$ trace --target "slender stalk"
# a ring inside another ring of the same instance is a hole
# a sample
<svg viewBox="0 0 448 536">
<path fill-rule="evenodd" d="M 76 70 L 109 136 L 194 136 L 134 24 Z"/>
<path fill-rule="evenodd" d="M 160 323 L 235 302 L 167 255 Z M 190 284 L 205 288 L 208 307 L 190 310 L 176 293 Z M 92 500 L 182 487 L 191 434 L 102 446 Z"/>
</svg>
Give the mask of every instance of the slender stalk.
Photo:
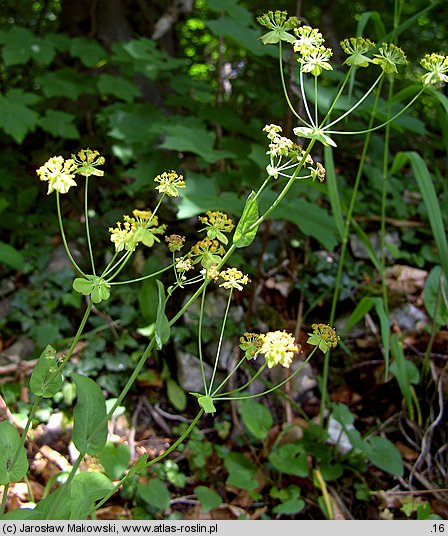
<svg viewBox="0 0 448 536">
<path fill-rule="evenodd" d="M 112 276 L 108 277 L 107 282 L 109 282 L 116 278 L 117 276 L 123 269 L 126 265 L 130 259 L 132 255 L 132 251 L 128 251 L 127 254 L 119 261 L 122 261 L 120 266 Z"/>
<path fill-rule="evenodd" d="M 307 113 L 307 115 L 310 121 L 311 125 L 307 125 L 310 126 L 315 127 L 316 125 L 314 124 L 312 116 L 310 112 L 304 86 L 303 73 L 302 69 L 300 69 L 300 85 L 302 97 L 305 109 Z"/>
<path fill-rule="evenodd" d="M 170 454 L 174 450 L 188 437 L 202 416 L 204 412 L 202 407 L 195 418 L 182 435 L 162 454 L 158 456 L 152 460 L 146 463 L 145 467 L 149 467 L 154 464 L 160 461 Z M 94 509 L 88 514 L 91 515 L 110 499 L 126 481 L 130 477 L 128 472 L 118 483 L 100 502 L 96 504 Z"/>
<path fill-rule="evenodd" d="M 350 66 L 349 70 L 348 70 L 344 79 L 338 91 L 336 96 L 333 101 L 323 120 L 320 125 L 320 128 L 323 128 L 327 119 L 329 118 L 345 87 L 350 77 L 352 72 L 353 66 Z"/>
<path fill-rule="evenodd" d="M 85 177 L 85 190 L 84 201 L 85 223 L 86 235 L 87 239 L 88 247 L 92 270 L 93 275 L 96 275 L 95 269 L 95 265 L 91 240 L 90 235 L 89 221 L 88 206 L 88 187 L 89 177 L 87 174 Z"/>
<path fill-rule="evenodd" d="M 203 357 L 202 350 L 202 325 L 204 313 L 205 298 L 206 292 L 206 286 L 202 285 L 203 287 L 200 306 L 200 312 L 198 328 L 198 354 L 199 356 L 201 373 L 204 387 L 205 394 L 208 395 L 208 391 L 207 386 L 205 374 Z"/>
<path fill-rule="evenodd" d="M 3 515 L 5 510 L 7 498 L 9 487 L 9 482 L 7 482 L 4 486 L 3 490 L 3 494 L 2 499 L 0 506 L 0 519 Z"/>
<path fill-rule="evenodd" d="M 66 355 L 63 360 L 59 366 L 59 371 L 60 373 L 67 362 L 70 358 L 78 342 L 86 323 L 94 303 L 90 300 L 87 306 L 83 317 L 76 333 L 74 337 L 71 345 Z"/>
<path fill-rule="evenodd" d="M 291 380 L 294 376 L 300 372 L 309 361 L 319 347 L 315 346 L 309 355 L 304 361 L 298 369 L 296 370 L 289 376 L 284 380 L 273 387 L 263 392 L 251 395 L 247 395 L 236 397 L 222 397 L 218 395 L 216 398 L 213 398 L 214 401 L 219 400 L 219 401 L 228 400 L 240 400 L 256 398 L 270 393 L 281 387 L 286 383 Z"/>
<path fill-rule="evenodd" d="M 213 385 L 216 373 L 220 355 L 222 344 L 224 332 L 227 320 L 229 310 L 232 296 L 233 292 L 232 288 L 229 293 L 226 309 L 224 315 L 218 344 L 213 371 L 210 382 L 209 387 L 209 395 L 213 387 Z"/>
<path fill-rule="evenodd" d="M 377 130 L 381 129 L 387 125 L 392 122 L 400 116 L 419 98 L 421 94 L 425 91 L 426 87 L 423 87 L 413 98 L 406 106 L 385 122 L 381 124 L 374 127 L 370 127 L 369 129 L 358 131 L 341 131 L 327 130 L 330 125 L 324 128 L 324 132 L 328 134 L 352 135 L 361 134 L 367 134 Z"/>
<path fill-rule="evenodd" d="M 305 125 L 310 126 L 296 111 L 289 98 L 284 77 L 283 65 L 282 50 L 282 44 L 280 40 L 279 45 L 279 68 L 282 86 L 285 98 L 288 105 L 293 114 Z"/>
<path fill-rule="evenodd" d="M 57 211 L 60 230 L 63 243 L 66 253 L 75 269 L 85 277 L 85 274 L 78 265 L 71 254 L 66 238 L 64 230 L 61 211 L 59 193 L 60 192 L 56 191 L 56 197 Z"/>
<path fill-rule="evenodd" d="M 315 111 L 314 109 L 315 117 L 315 124 L 318 125 L 319 125 L 318 106 L 318 87 L 317 76 L 315 76 L 314 79 L 314 89 Z"/>
<path fill-rule="evenodd" d="M 351 221 L 356 201 L 357 194 L 361 179 L 366 158 L 371 135 L 371 131 L 368 129 L 364 142 L 360 161 L 350 202 L 345 221 L 339 263 L 334 289 L 332 303 L 329 318 L 329 324 L 333 326 L 335 318 L 336 310 L 342 278 L 345 258 L 348 242 Z M 331 351 L 329 350 L 324 356 L 320 414 L 320 421 L 323 425 L 325 414 L 325 410 L 327 398 L 327 390 L 329 371 L 329 366 Z M 378 87 L 374 104 L 369 123 L 369 128 L 373 124 L 382 86 L 382 78 Z"/>
<path fill-rule="evenodd" d="M 156 276 L 172 268 L 174 264 L 172 264 L 156 272 L 137 278 L 131 280 L 115 282 L 110 282 L 111 285 L 120 285 L 142 281 Z"/>
<path fill-rule="evenodd" d="M 117 257 L 119 252 L 116 251 L 113 256 L 112 258 L 104 270 L 101 275 L 102 278 L 105 278 L 109 272 L 116 268 L 123 260 L 126 255 L 126 252 L 114 265 L 115 260 Z"/>
<path fill-rule="evenodd" d="M 213 397 L 215 396 L 219 397 L 229 395 L 243 390 L 249 386 L 249 385 L 255 381 L 265 369 L 267 365 L 264 363 L 250 379 L 246 383 L 239 387 L 235 389 L 221 394 L 217 394 L 221 388 L 230 378 L 239 367 L 246 358 L 244 356 L 236 366 L 228 375 L 214 392 L 211 396 Z"/>
<path fill-rule="evenodd" d="M 359 101 L 343 114 L 332 122 L 327 125 L 324 129 L 325 132 L 336 133 L 333 131 L 329 131 L 328 129 L 339 122 L 347 116 L 351 114 L 363 101 L 367 98 L 383 77 L 383 70 L 376 80 L 367 92 L 363 96 Z"/>
</svg>

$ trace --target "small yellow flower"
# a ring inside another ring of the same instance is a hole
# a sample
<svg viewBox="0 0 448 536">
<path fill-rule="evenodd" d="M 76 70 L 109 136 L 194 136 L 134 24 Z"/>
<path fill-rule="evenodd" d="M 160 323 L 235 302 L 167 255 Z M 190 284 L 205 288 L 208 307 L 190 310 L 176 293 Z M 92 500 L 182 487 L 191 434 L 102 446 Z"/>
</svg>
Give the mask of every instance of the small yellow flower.
<svg viewBox="0 0 448 536">
<path fill-rule="evenodd" d="M 111 235 L 110 239 L 115 246 L 115 251 L 119 252 L 125 249 L 127 251 L 134 251 L 137 245 L 137 243 L 133 237 L 134 233 L 134 229 L 132 227 L 130 222 L 125 220 L 122 225 L 122 222 L 117 222 L 117 228 L 108 228 Z"/>
<path fill-rule="evenodd" d="M 62 156 L 56 156 L 51 158 L 42 166 L 37 170 L 37 174 L 42 181 L 48 181 L 48 190 L 47 194 L 56 191 L 62 194 L 67 193 L 71 186 L 75 186 L 78 184 L 73 180 L 76 169 L 76 164 L 72 159 L 64 160 Z"/>
<path fill-rule="evenodd" d="M 179 195 L 178 189 L 182 189 L 186 187 L 184 180 L 182 175 L 178 175 L 175 171 L 168 171 L 170 172 L 165 172 L 155 178 L 154 181 L 160 183 L 156 188 L 160 192 L 165 194 L 171 197 L 178 197 Z"/>
<path fill-rule="evenodd" d="M 319 349 L 325 353 L 331 348 L 336 348 L 339 338 L 336 333 L 335 329 L 328 325 L 320 323 L 312 324 L 313 333 L 308 333 L 309 337 L 307 343 L 319 347 Z"/>
<path fill-rule="evenodd" d="M 439 84 L 443 85 L 444 83 L 448 82 L 448 56 L 443 56 L 439 54 L 433 53 L 431 54 L 426 54 L 420 62 L 423 67 L 429 72 L 424 75 L 420 78 L 424 85 Z"/>
<path fill-rule="evenodd" d="M 316 48 L 308 50 L 302 57 L 297 60 L 301 65 L 301 70 L 306 73 L 310 73 L 315 76 L 319 76 L 323 70 L 331 70 L 333 69 L 329 62 L 329 60 L 333 53 L 331 49 L 321 46 Z"/>
<path fill-rule="evenodd" d="M 214 264 L 219 264 L 221 260 L 221 256 L 225 254 L 225 250 L 221 244 L 216 240 L 211 240 L 207 238 L 203 240 L 196 243 L 191 249 L 191 255 L 194 259 L 194 264 L 200 262 L 203 267 L 207 269 Z"/>
<path fill-rule="evenodd" d="M 79 151 L 77 155 L 72 155 L 72 158 L 75 162 L 78 167 L 77 168 L 76 173 L 88 177 L 92 175 L 97 176 L 103 176 L 105 171 L 97 169 L 96 167 L 104 165 L 105 161 L 104 157 L 100 156 L 98 151 L 94 150 L 87 149 L 83 149 Z"/>
<path fill-rule="evenodd" d="M 311 28 L 310 26 L 304 26 L 299 28 L 295 28 L 294 31 L 298 39 L 295 40 L 293 44 L 294 51 L 305 55 L 322 45 L 324 41 L 323 37 L 319 30 L 315 28 Z"/>
<path fill-rule="evenodd" d="M 294 354 L 299 351 L 298 347 L 295 343 L 294 337 L 290 334 L 284 331 L 275 331 L 260 335 L 262 343 L 261 347 L 256 354 L 264 354 L 268 368 L 271 368 L 280 363 L 284 368 L 289 368 Z"/>
<path fill-rule="evenodd" d="M 207 211 L 205 216 L 199 216 L 198 218 L 201 223 L 205 224 L 205 228 L 201 229 L 201 231 L 207 230 L 207 237 L 212 240 L 217 239 L 224 244 L 228 244 L 228 238 L 222 233 L 229 233 L 234 229 L 234 224 L 227 214 L 217 211 Z"/>
<path fill-rule="evenodd" d="M 172 252 L 180 251 L 182 248 L 185 241 L 185 237 L 175 234 L 168 236 L 165 237 L 165 241 L 167 242 L 169 250 Z"/>
<path fill-rule="evenodd" d="M 191 260 L 187 257 L 179 257 L 181 258 L 176 258 L 176 262 L 175 266 L 177 271 L 180 272 L 185 272 L 190 270 L 193 269 L 193 264 Z"/>
<path fill-rule="evenodd" d="M 377 54 L 374 54 L 374 58 L 372 62 L 380 66 L 386 74 L 393 74 L 398 73 L 397 69 L 397 65 L 407 64 L 407 59 L 405 54 L 402 49 L 391 43 L 383 43 L 379 49 Z"/>
<path fill-rule="evenodd" d="M 202 269 L 200 273 L 203 275 L 204 279 L 209 279 L 215 281 L 219 280 L 218 279 L 220 274 L 217 268 L 217 264 L 212 264 L 210 267 Z"/>
<path fill-rule="evenodd" d="M 261 349 L 262 343 L 261 335 L 253 333 L 247 332 L 240 338 L 240 347 L 245 353 L 246 359 L 250 360 L 255 358 L 257 354 Z"/>
<path fill-rule="evenodd" d="M 235 268 L 228 268 L 225 270 L 220 272 L 219 276 L 225 281 L 218 286 L 231 290 L 229 289 L 243 290 L 243 285 L 247 285 L 250 281 L 247 275 L 243 274 L 242 272 Z"/>
</svg>

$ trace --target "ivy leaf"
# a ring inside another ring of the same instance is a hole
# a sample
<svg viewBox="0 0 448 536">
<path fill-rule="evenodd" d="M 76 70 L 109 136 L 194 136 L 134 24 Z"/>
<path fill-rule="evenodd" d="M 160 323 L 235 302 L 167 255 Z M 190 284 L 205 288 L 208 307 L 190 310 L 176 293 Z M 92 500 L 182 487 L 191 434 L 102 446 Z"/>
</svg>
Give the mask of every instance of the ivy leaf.
<svg viewBox="0 0 448 536">
<path fill-rule="evenodd" d="M 249 228 L 258 220 L 259 216 L 258 203 L 255 197 L 255 193 L 253 190 L 248 197 L 240 220 L 235 231 L 233 238 L 233 243 L 239 248 L 246 247 L 252 243 L 256 235 L 258 228 L 258 226 L 253 229 L 249 232 Z"/>
<path fill-rule="evenodd" d="M 41 354 L 32 372 L 30 380 L 30 389 L 33 394 L 45 398 L 51 398 L 61 389 L 63 380 L 62 379 L 62 375 L 58 368 L 58 365 L 56 351 L 51 345 L 48 345 Z"/>
</svg>

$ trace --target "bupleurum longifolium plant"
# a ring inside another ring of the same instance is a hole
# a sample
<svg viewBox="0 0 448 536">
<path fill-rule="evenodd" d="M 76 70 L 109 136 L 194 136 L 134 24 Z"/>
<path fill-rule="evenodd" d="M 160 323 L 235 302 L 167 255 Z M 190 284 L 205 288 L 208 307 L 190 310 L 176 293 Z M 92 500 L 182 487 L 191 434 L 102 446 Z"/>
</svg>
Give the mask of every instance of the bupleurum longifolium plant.
<svg viewBox="0 0 448 536">
<path fill-rule="evenodd" d="M 65 366 L 71 358 L 94 305 L 105 308 L 117 285 L 131 284 L 172 272 L 172 283 L 166 287 L 157 279 L 156 319 L 148 331 L 149 342 L 128 380 L 112 407 L 107 408 L 101 388 L 93 379 L 74 373 L 71 377 L 77 388 L 77 402 L 73 414 L 72 440 L 79 454 L 65 480 L 43 500 L 24 509 L 9 512 L 6 516 L 12 519 L 60 519 L 66 517 L 84 519 L 92 515 L 133 475 L 147 471 L 148 467 L 165 458 L 185 440 L 197 425 L 204 413 L 214 415 L 224 401 L 254 398 L 272 393 L 301 372 L 318 349 L 325 354 L 324 366 L 327 373 L 330 350 L 336 347 L 339 339 L 333 327 L 334 310 L 328 323 L 314 323 L 307 342 L 315 348 L 307 355 L 303 355 L 293 335 L 284 330 L 241 333 L 239 341 L 240 359 L 219 382 L 217 372 L 233 295 L 251 283 L 249 276 L 230 264 L 232 253 L 254 242 L 259 227 L 281 203 L 292 187 L 302 180 L 325 181 L 326 170 L 320 161 L 315 161 L 311 153 L 316 142 L 335 148 L 338 135 L 366 134 L 386 126 L 409 108 L 427 87 L 438 86 L 448 81 L 448 57 L 438 54 L 427 54 L 420 62 L 426 73 L 421 75 L 422 87 L 400 111 L 382 123 L 358 132 L 338 130 L 334 128 L 359 107 L 370 95 L 377 94 L 385 80 L 394 76 L 407 59 L 403 51 L 393 43 L 376 44 L 362 37 L 345 39 L 340 44 L 347 57 L 344 63 L 345 75 L 329 108 L 323 114 L 319 108 L 319 81 L 322 73 L 333 69 L 331 49 L 325 46 L 321 32 L 280 11 L 269 12 L 257 20 L 269 31 L 261 38 L 264 45 L 278 45 L 281 82 L 287 103 L 297 121 L 293 139 L 285 136 L 281 126 L 267 123 L 263 130 L 267 137 L 267 157 L 266 176 L 257 191 L 250 192 L 237 226 L 226 213 L 211 209 L 198 218 L 201 226 L 198 242 L 188 245 L 185 236 L 167 232 L 167 225 L 159 220 L 159 209 L 164 199 L 178 197 L 189 184 L 180 173 L 169 170 L 155 177 L 155 188 L 160 196 L 155 207 L 129 211 L 119 222 L 110 222 L 109 237 L 113 250 L 106 267 L 98 266 L 91 237 L 89 215 L 89 181 L 102 179 L 105 160 L 96 150 L 84 149 L 69 158 L 54 156 L 36 170 L 39 179 L 48 184 L 48 194 L 54 194 L 60 231 L 65 250 L 77 274 L 72 289 L 86 297 L 87 304 L 80 324 L 68 350 L 60 357 L 50 344 L 43 350 L 31 375 L 29 387 L 35 398 L 22 433 L 6 421 L 0 422 L 0 437 L 7 438 L 0 456 L 0 484 L 4 487 L 0 513 L 4 515 L 10 483 L 26 479 L 28 464 L 25 446 L 32 422 L 43 398 L 53 398 L 62 388 Z M 198 413 L 183 433 L 162 455 L 152 459 L 146 453 L 138 459 L 116 484 L 104 477 L 102 490 L 95 494 L 87 493 L 88 482 L 78 468 L 86 455 L 97 456 L 104 449 L 108 436 L 108 422 L 130 390 L 153 350 L 159 350 L 170 341 L 171 328 L 197 299 L 199 303 L 198 352 L 203 388 L 201 392 L 190 393 L 197 399 Z M 70 250 L 61 209 L 61 195 L 70 195 L 70 189 L 80 187 L 84 180 L 84 218 L 88 257 L 87 265 L 80 265 Z M 208 287 L 214 285 L 224 289 L 228 294 L 218 339 L 211 377 L 207 379 L 204 368 L 202 331 Z M 138 248 L 164 247 L 172 254 L 169 264 L 159 271 L 134 279 L 122 279 L 126 266 Z M 360 99 L 334 119 L 333 114 L 348 82 L 360 68 L 376 68 L 379 74 Z M 295 109 L 286 88 L 283 67 L 283 43 L 291 46 L 297 60 L 298 81 L 304 110 L 303 118 Z M 294 359 L 301 363 L 284 381 L 255 394 L 248 394 L 247 388 L 268 369 L 278 366 L 289 368 Z M 193 287 L 193 292 L 172 318 L 167 317 L 166 306 L 178 289 Z M 256 373 L 242 385 L 234 388 L 230 380 L 249 361 L 256 364 Z M 277 183 L 276 199 L 262 212 L 259 201 L 273 182 Z M 327 375 L 324 370 L 322 396 L 325 405 Z M 311 87 L 312 92 L 311 105 L 307 93 Z"/>
</svg>

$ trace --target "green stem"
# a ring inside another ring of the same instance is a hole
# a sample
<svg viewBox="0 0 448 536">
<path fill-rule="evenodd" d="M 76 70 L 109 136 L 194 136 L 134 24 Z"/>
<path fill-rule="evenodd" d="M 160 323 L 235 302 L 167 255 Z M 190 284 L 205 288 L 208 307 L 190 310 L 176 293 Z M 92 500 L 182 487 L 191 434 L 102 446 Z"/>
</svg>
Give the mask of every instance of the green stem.
<svg viewBox="0 0 448 536">
<path fill-rule="evenodd" d="M 123 269 L 126 265 L 130 259 L 132 255 L 132 251 L 128 251 L 126 255 L 122 257 L 121 262 L 122 260 L 121 265 L 114 274 L 107 279 L 107 282 L 109 282 L 116 278 L 116 277 Z"/>
<path fill-rule="evenodd" d="M 115 252 L 113 256 L 101 275 L 101 278 L 105 278 L 109 272 L 116 268 L 123 260 L 126 255 L 125 253 L 115 264 L 113 264 L 118 255 L 119 252 Z"/>
<path fill-rule="evenodd" d="M 319 347 L 315 346 L 309 355 L 301 365 L 298 369 L 297 369 L 289 376 L 284 380 L 273 387 L 263 392 L 251 395 L 247 395 L 238 397 L 222 397 L 218 395 L 217 397 L 212 400 L 217 400 L 221 401 L 226 400 L 240 400 L 256 398 L 270 393 L 281 387 L 289 381 L 304 368 L 304 367 L 309 361 L 318 348 Z"/>
<path fill-rule="evenodd" d="M 86 453 L 79 453 L 78 457 L 73 466 L 66 481 L 58 489 L 58 494 L 50 508 L 50 509 L 46 517 L 48 519 L 54 519 L 52 516 L 59 506 L 62 496 L 62 489 L 69 486 L 75 475 L 80 465 L 80 464 Z"/>
<path fill-rule="evenodd" d="M 206 286 L 202 285 L 203 289 L 201 299 L 199 320 L 198 329 L 198 352 L 201 372 L 205 393 L 208 396 L 208 392 L 206 380 L 204 366 L 202 350 L 202 325 L 204 313 L 205 298 L 206 292 Z"/>
<path fill-rule="evenodd" d="M 195 418 L 183 434 L 162 454 L 150 461 L 145 464 L 145 467 L 149 467 L 154 464 L 160 461 L 170 454 L 174 450 L 186 439 L 195 427 L 204 412 L 205 411 L 201 408 Z M 108 493 L 100 502 L 96 504 L 95 508 L 88 514 L 90 515 L 108 501 L 110 497 L 116 493 L 120 487 L 124 484 L 129 477 L 129 473 L 123 477 L 113 490 Z"/>
<path fill-rule="evenodd" d="M 213 397 L 215 396 L 220 397 L 235 393 L 243 390 L 256 380 L 257 378 L 265 369 L 267 365 L 264 363 L 250 379 L 243 385 L 231 391 L 225 392 L 226 393 L 217 394 L 221 388 L 229 379 L 246 359 L 245 355 L 239 362 L 236 366 L 228 375 L 214 392 L 211 396 Z"/>
<path fill-rule="evenodd" d="M 213 387 L 213 385 L 216 373 L 220 355 L 222 344 L 223 337 L 227 319 L 233 292 L 233 289 L 231 289 L 229 295 L 225 312 L 223 319 L 217 350 L 215 360 L 213 371 L 210 382 L 209 391 L 209 395 Z"/>
<path fill-rule="evenodd" d="M 282 86 L 285 98 L 288 105 L 293 114 L 305 125 L 310 126 L 296 111 L 289 98 L 285 82 L 284 75 L 283 67 L 282 48 L 282 44 L 280 40 L 279 45 L 279 68 Z"/>
<path fill-rule="evenodd" d="M 323 130 L 330 133 L 334 133 L 336 132 L 327 130 L 332 126 L 336 124 L 349 115 L 367 98 L 383 77 L 384 72 L 382 72 L 367 92 L 363 96 L 360 100 L 355 103 L 351 108 L 338 118 L 333 121 L 326 126 Z"/>
<path fill-rule="evenodd" d="M 308 102 L 306 96 L 304 85 L 303 72 L 301 68 L 300 71 L 300 86 L 301 90 L 302 98 L 307 115 L 310 121 L 311 125 L 308 124 L 308 126 L 316 127 L 316 125 L 314 124 L 312 116 L 310 112 Z"/>
<path fill-rule="evenodd" d="M 258 199 L 265 188 L 269 183 L 272 179 L 271 176 L 268 176 L 263 183 L 257 192 L 254 197 L 254 201 Z"/>
<path fill-rule="evenodd" d="M 86 235 L 87 239 L 88 247 L 92 270 L 93 275 L 96 275 L 94 259 L 90 235 L 89 221 L 88 206 L 88 187 L 89 177 L 87 174 L 85 177 L 85 190 L 84 203 L 85 221 Z"/>
<path fill-rule="evenodd" d="M 353 66 L 350 66 L 350 67 L 337 93 L 337 94 L 332 103 L 319 128 L 323 128 L 325 124 L 325 122 L 330 116 L 344 89 L 349 79 L 352 72 Z"/>
<path fill-rule="evenodd" d="M 367 134 L 373 132 L 386 126 L 391 123 L 405 112 L 420 96 L 424 92 L 426 88 L 424 86 L 413 98 L 407 105 L 391 118 L 385 122 L 381 124 L 374 127 L 369 127 L 368 129 L 359 131 L 340 131 L 326 130 L 330 125 L 324 128 L 324 132 L 328 134 L 352 135 L 363 134 Z"/>
<path fill-rule="evenodd" d="M 156 276 L 172 268 L 173 264 L 170 265 L 158 271 L 151 274 L 134 279 L 125 281 L 115 282 L 110 282 L 111 285 L 120 285 L 142 281 Z"/>
<path fill-rule="evenodd" d="M 60 373 L 67 362 L 70 358 L 78 342 L 86 323 L 94 303 L 90 299 L 87 306 L 83 317 L 70 347 L 67 353 L 59 367 L 59 371 Z"/>
<path fill-rule="evenodd" d="M 7 496 L 9 488 L 9 482 L 7 482 L 4 486 L 3 490 L 3 494 L 2 499 L 0 506 L 0 519 L 3 515 L 5 510 L 7 498 Z"/>
<path fill-rule="evenodd" d="M 361 157 L 359 165 L 345 222 L 337 274 L 335 283 L 329 320 L 330 325 L 334 325 L 336 310 L 342 278 L 345 258 L 352 216 L 356 201 L 357 193 L 360 183 L 366 158 L 371 135 L 369 130 L 364 141 Z M 321 398 L 320 413 L 320 421 L 322 425 L 324 421 L 327 394 L 327 390 L 329 371 L 329 366 L 331 351 L 327 351 L 324 357 Z M 369 127 L 373 124 L 383 82 L 384 78 L 382 78 L 377 90 L 377 92 L 369 123 Z"/>
<path fill-rule="evenodd" d="M 57 211 L 60 230 L 63 243 L 66 253 L 75 269 L 85 277 L 85 274 L 77 264 L 71 254 L 66 238 L 64 230 L 61 211 L 59 193 L 60 192 L 56 191 L 56 197 Z"/>
<path fill-rule="evenodd" d="M 317 76 L 315 76 L 314 79 L 314 89 L 315 111 L 314 109 L 315 117 L 315 124 L 318 125 L 319 125 L 318 109 L 318 87 Z"/>
</svg>

